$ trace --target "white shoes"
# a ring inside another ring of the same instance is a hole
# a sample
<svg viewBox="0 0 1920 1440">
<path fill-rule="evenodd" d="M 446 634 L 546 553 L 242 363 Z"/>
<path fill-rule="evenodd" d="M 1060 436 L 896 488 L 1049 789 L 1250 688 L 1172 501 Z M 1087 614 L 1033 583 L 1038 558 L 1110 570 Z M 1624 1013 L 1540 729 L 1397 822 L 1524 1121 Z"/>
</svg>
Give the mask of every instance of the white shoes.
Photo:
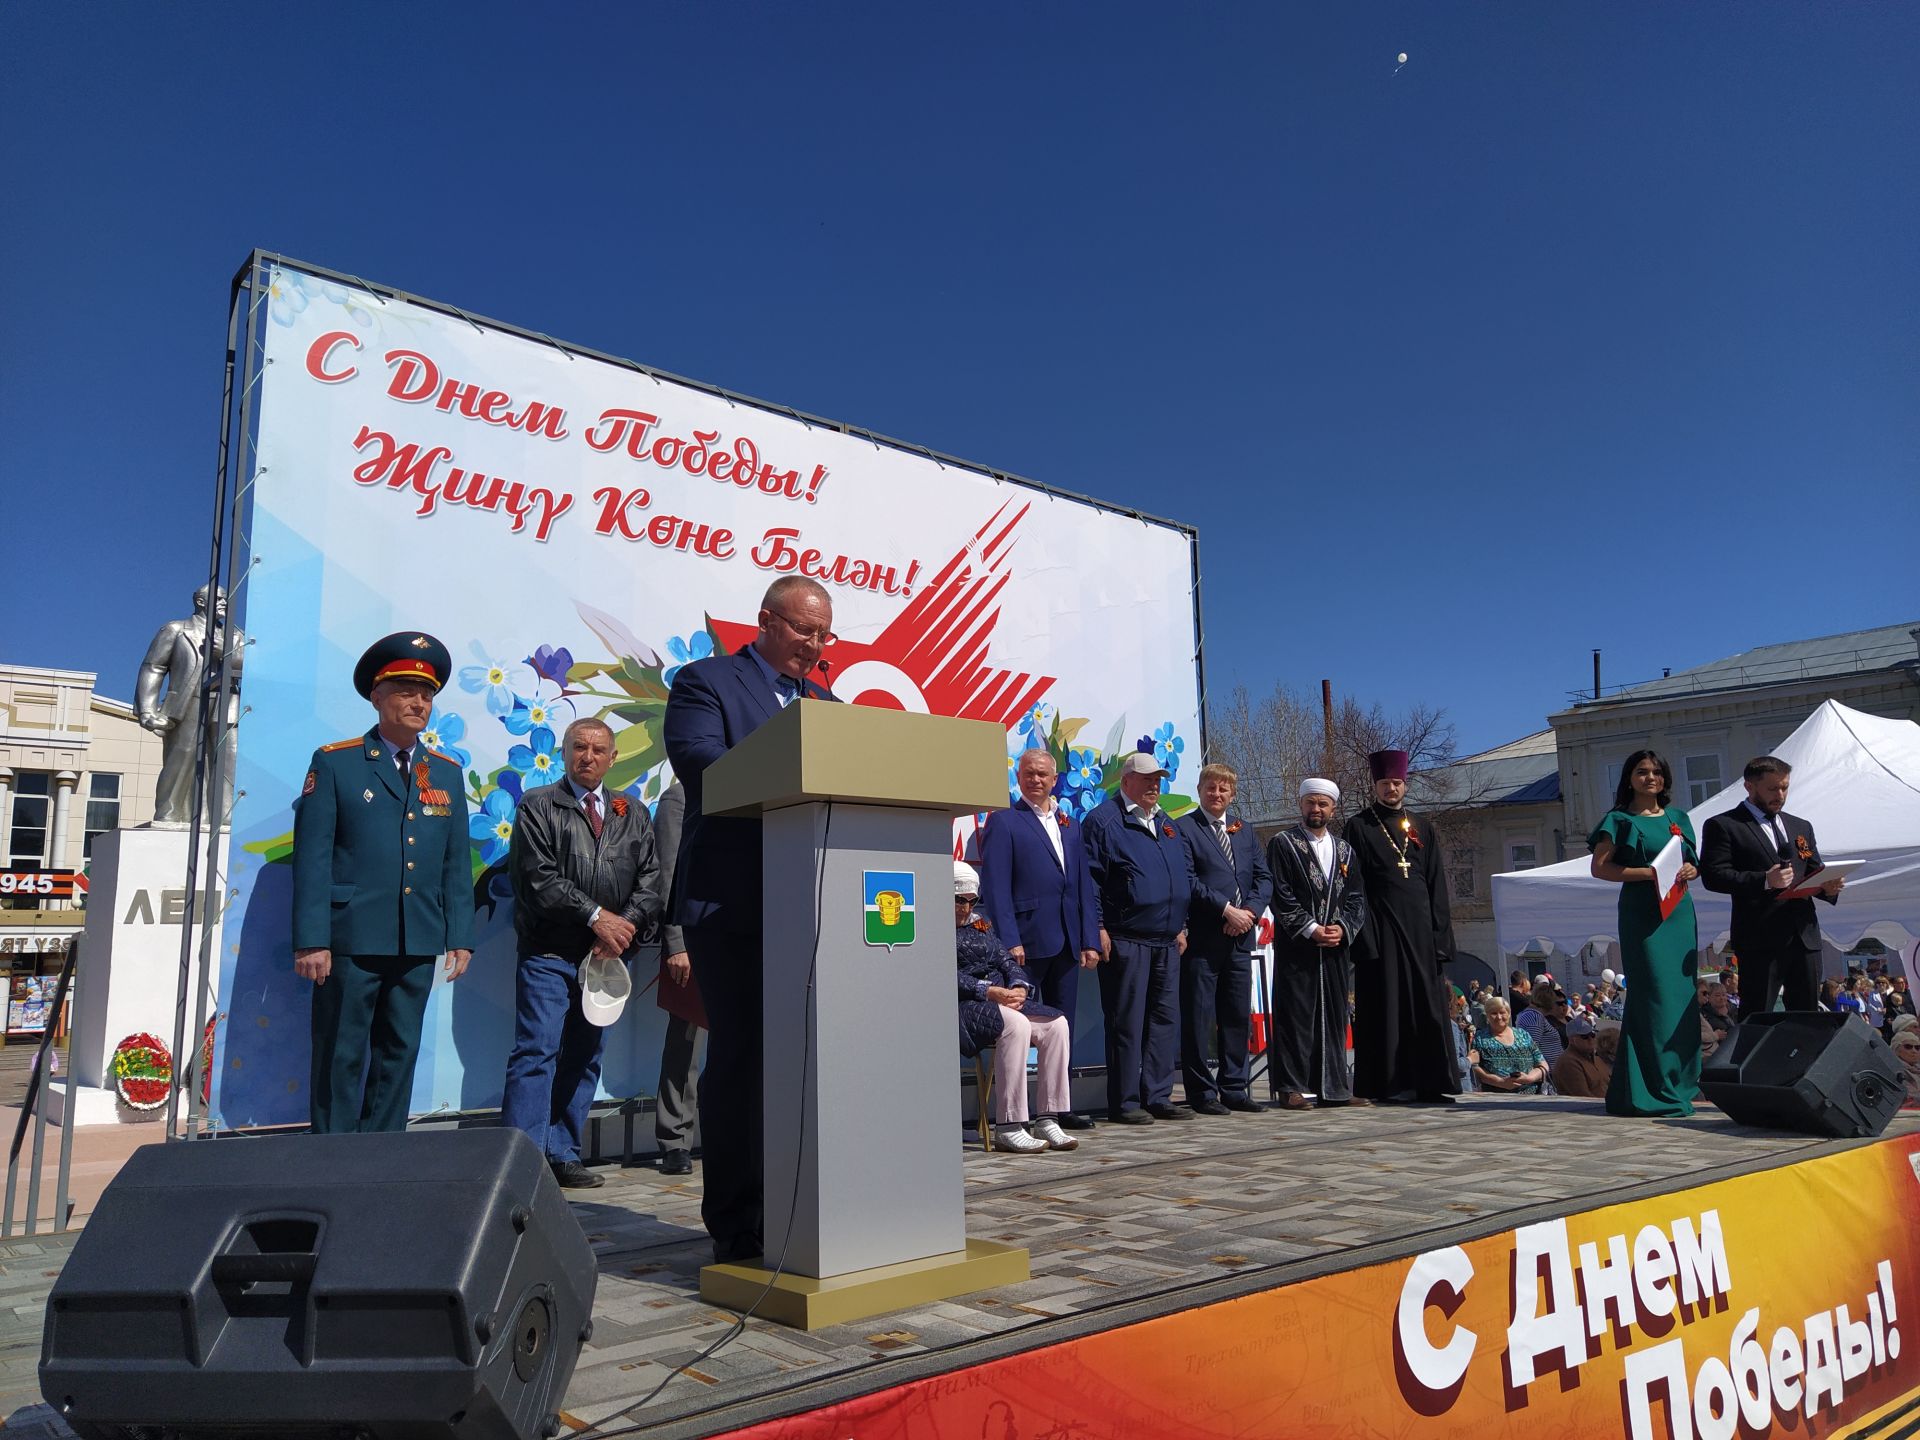
<svg viewBox="0 0 1920 1440">
<path fill-rule="evenodd" d="M 1044 1142 L 1048 1148 L 1055 1150 L 1077 1150 L 1078 1141 L 1063 1130 L 1053 1116 L 1044 1116 L 1033 1122 L 1031 1132 L 1034 1137 Z"/>
<path fill-rule="evenodd" d="M 1019 1153 L 1037 1153 L 1046 1151 L 1049 1147 L 1048 1142 L 1029 1133 L 1024 1126 L 1017 1124 L 995 1125 L 993 1132 L 993 1145 L 995 1150 Z"/>
</svg>

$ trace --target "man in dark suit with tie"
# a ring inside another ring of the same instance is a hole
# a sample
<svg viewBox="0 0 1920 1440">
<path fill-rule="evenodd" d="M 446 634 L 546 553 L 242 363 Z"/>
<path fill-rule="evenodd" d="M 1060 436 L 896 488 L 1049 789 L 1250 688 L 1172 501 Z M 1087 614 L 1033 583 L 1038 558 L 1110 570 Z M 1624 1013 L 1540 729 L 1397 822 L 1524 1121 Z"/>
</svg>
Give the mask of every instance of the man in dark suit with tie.
<svg viewBox="0 0 1920 1440">
<path fill-rule="evenodd" d="M 1255 834 L 1229 811 L 1237 789 L 1237 773 L 1222 763 L 1203 765 L 1198 784 L 1199 807 L 1174 822 L 1191 854 L 1194 875 L 1188 922 L 1188 945 L 1180 961 L 1181 1061 L 1187 1102 L 1197 1114 L 1217 1116 L 1262 1108 L 1248 1096 L 1249 1037 L 1252 1003 L 1252 960 L 1258 916 L 1269 906 L 1273 880 Z M 1218 1049 L 1218 1081 L 1208 1065 L 1208 1048 Z"/>
<path fill-rule="evenodd" d="M 833 640 L 831 599 L 823 586 L 802 576 L 782 576 L 764 593 L 755 640 L 739 653 L 694 661 L 678 670 L 668 699 L 663 735 L 667 755 L 684 791 L 684 829 L 668 915 L 684 934 L 689 960 L 709 1021 L 707 1060 L 698 1087 L 705 1170 L 702 1213 L 720 1263 L 753 1259 L 761 1254 L 763 1169 L 762 826 L 758 818 L 709 816 L 703 813 L 703 778 L 706 768 L 787 705 L 804 698 L 833 700 L 829 690 L 808 678 Z"/>
<path fill-rule="evenodd" d="M 1742 773 L 1748 798 L 1732 810 L 1708 819 L 1703 829 L 1700 872 L 1705 888 L 1732 896 L 1731 946 L 1740 964 L 1743 1015 L 1766 1013 L 1784 986 L 1787 1010 L 1811 1010 L 1816 1008 L 1820 943 L 1818 920 L 1811 898 L 1782 898 L 1823 866 L 1810 823 L 1784 811 L 1792 766 L 1773 755 L 1751 759 Z M 1819 897 L 1834 904 L 1845 880 L 1838 876 L 1818 889 Z"/>
<path fill-rule="evenodd" d="M 1041 1000 L 1066 1015 L 1070 1031 L 1077 1023 L 1079 969 L 1100 963 L 1098 910 L 1079 830 L 1054 797 L 1058 766 L 1048 750 L 1033 747 L 1022 754 L 1015 769 L 1021 799 L 990 819 L 980 846 L 984 907 L 1002 943 L 1038 986 Z M 1094 1121 L 1082 1112 L 1061 1114 L 1058 1124 L 1067 1129 L 1091 1129 Z"/>
</svg>

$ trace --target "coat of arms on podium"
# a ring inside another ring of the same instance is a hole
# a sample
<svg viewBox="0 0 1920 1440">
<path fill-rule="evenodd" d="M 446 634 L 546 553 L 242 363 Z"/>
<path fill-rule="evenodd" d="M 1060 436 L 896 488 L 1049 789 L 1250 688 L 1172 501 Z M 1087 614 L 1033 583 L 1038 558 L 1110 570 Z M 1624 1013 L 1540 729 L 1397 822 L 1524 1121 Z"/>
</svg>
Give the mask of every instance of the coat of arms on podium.
<svg viewBox="0 0 1920 1440">
<path fill-rule="evenodd" d="M 915 874 L 911 871 L 888 871 L 868 870 L 862 872 L 864 904 L 864 936 L 866 944 L 890 948 L 913 943 L 915 936 Z"/>
</svg>

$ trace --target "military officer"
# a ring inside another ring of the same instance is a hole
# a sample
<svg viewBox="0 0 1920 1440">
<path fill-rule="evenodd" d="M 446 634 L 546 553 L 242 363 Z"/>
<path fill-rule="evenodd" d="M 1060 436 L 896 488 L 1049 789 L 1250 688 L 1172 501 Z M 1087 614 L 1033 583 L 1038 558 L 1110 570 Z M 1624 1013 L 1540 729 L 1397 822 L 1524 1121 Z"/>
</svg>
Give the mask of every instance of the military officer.
<svg viewBox="0 0 1920 1440">
<path fill-rule="evenodd" d="M 370 646 L 355 668 L 354 684 L 379 717 L 365 735 L 328 744 L 315 752 L 295 806 L 292 940 L 296 973 L 315 984 L 312 1014 L 311 1128 L 316 1133 L 404 1130 L 434 959 L 444 954 L 447 979 L 457 979 L 469 964 L 473 915 L 467 810 L 461 766 L 418 741 L 452 665 L 446 646 L 430 635 L 401 631 Z"/>
</svg>

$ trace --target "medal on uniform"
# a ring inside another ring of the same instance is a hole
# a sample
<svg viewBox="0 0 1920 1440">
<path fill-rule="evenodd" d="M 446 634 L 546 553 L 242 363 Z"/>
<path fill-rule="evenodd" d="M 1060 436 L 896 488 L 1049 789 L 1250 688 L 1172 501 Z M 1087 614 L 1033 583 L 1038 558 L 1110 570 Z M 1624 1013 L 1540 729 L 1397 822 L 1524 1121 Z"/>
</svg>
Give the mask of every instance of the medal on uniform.
<svg viewBox="0 0 1920 1440">
<path fill-rule="evenodd" d="M 369 803 L 374 799 L 374 793 L 370 788 L 363 791 L 363 801 Z"/>
</svg>

